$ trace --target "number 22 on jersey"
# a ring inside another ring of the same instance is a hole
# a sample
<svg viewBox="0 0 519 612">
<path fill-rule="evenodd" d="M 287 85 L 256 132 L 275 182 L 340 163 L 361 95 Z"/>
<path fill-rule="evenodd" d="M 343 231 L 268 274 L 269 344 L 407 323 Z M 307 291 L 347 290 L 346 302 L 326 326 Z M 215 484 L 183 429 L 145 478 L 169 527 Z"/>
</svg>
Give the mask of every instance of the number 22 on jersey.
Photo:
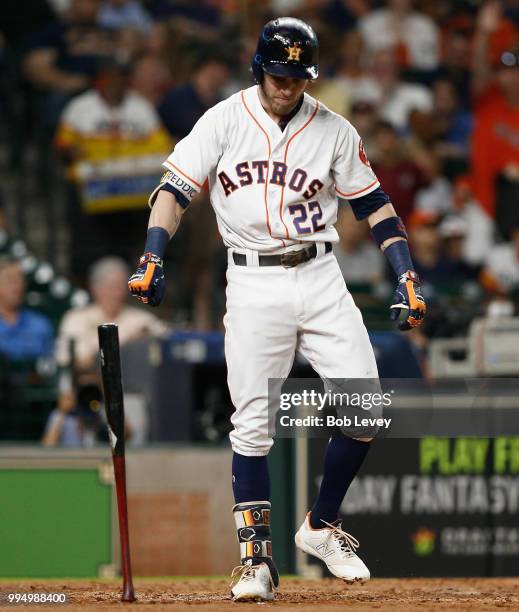
<svg viewBox="0 0 519 612">
<path fill-rule="evenodd" d="M 315 200 L 307 203 L 300 203 L 289 205 L 288 209 L 291 215 L 294 226 L 299 235 L 313 233 L 321 231 L 325 229 L 325 224 L 320 224 L 323 214 L 320 204 Z"/>
</svg>

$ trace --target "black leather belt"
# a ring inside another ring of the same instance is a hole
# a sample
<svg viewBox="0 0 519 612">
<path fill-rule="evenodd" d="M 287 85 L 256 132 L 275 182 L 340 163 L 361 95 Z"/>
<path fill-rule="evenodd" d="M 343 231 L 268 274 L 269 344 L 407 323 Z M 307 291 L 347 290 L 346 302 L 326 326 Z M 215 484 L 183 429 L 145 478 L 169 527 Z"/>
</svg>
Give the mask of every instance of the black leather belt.
<svg viewBox="0 0 519 612">
<path fill-rule="evenodd" d="M 259 266 L 282 266 L 286 268 L 290 268 L 306 262 L 316 257 L 317 253 L 317 248 L 315 243 L 314 243 L 299 250 L 287 252 L 279 255 L 258 255 Z M 233 260 L 236 265 L 243 266 L 247 266 L 247 258 L 245 254 L 233 252 Z M 329 242 L 325 242 L 325 253 L 332 252 L 332 244 Z"/>
</svg>

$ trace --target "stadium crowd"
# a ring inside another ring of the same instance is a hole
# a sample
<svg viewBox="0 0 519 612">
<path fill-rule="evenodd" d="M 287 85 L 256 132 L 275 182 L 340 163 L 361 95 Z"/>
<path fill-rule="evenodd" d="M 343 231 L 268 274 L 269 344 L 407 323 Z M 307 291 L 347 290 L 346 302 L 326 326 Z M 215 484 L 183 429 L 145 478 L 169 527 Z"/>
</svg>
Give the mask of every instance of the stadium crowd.
<svg viewBox="0 0 519 612">
<path fill-rule="evenodd" d="M 519 0 L 198 0 L 25 0 L 23 12 L 13 0 L 0 2 L 0 173 L 13 188 L 0 195 L 0 229 L 28 241 L 31 220 L 22 211 L 40 207 L 45 211 L 47 248 L 43 254 L 71 281 L 86 288 L 93 263 L 110 254 L 114 273 L 134 264 L 142 248 L 147 214 L 146 199 L 161 173 L 160 164 L 176 142 L 186 135 L 203 113 L 217 101 L 253 83 L 249 68 L 260 26 L 275 15 L 290 15 L 307 20 L 316 30 L 320 43 L 320 78 L 307 91 L 352 122 L 361 134 L 371 164 L 407 227 L 416 268 L 423 281 L 429 308 L 426 324 L 411 335 L 417 347 L 425 347 L 430 337 L 463 335 L 472 319 L 492 300 L 515 301 L 519 279 Z M 193 204 L 171 246 L 166 266 L 169 296 L 157 313 L 167 322 L 200 330 L 219 329 L 224 300 L 225 254 L 206 195 L 201 195 Z M 364 224 L 355 222 L 347 202 L 341 203 L 337 225 L 341 239 L 334 249 L 342 270 L 370 326 L 388 327 L 386 305 L 394 281 Z M 6 306 L 0 304 L 0 338 L 22 322 Z M 65 257 L 52 262 L 59 236 L 65 235 Z M 0 278 L 18 274 L 19 269 L 6 260 L 0 268 Z M 61 324 L 57 346 L 71 330 L 72 312 Z M 55 201 L 63 203 L 63 217 L 56 214 Z M 11 310 L 22 307 L 13 299 Z"/>
</svg>

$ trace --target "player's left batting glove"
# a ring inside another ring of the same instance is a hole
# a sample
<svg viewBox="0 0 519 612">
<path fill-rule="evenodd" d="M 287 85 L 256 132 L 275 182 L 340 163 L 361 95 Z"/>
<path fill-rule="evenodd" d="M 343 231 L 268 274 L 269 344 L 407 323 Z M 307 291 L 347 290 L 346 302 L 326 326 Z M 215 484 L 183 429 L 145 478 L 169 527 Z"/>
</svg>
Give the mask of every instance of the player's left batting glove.
<svg viewBox="0 0 519 612">
<path fill-rule="evenodd" d="M 158 306 L 162 300 L 165 292 L 165 280 L 163 272 L 163 262 L 160 257 L 152 253 L 146 253 L 139 259 L 139 265 L 136 271 L 130 278 L 128 282 L 128 286 L 131 294 L 144 303 L 154 306 Z"/>
<path fill-rule="evenodd" d="M 398 285 L 393 297 L 391 306 L 390 317 L 392 321 L 396 321 L 399 317 L 401 310 L 406 308 L 407 314 L 405 319 L 398 324 L 398 328 L 403 331 L 408 330 L 421 324 L 426 312 L 426 305 L 423 297 L 421 293 L 420 280 L 415 271 L 409 270 L 399 277 Z"/>
</svg>

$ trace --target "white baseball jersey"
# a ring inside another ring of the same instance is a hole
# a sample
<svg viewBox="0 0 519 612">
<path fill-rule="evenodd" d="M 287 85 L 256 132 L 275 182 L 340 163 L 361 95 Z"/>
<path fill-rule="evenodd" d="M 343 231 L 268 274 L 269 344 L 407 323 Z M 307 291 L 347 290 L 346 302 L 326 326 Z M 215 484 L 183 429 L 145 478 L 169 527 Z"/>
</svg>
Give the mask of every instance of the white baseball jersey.
<svg viewBox="0 0 519 612">
<path fill-rule="evenodd" d="M 173 152 L 163 164 L 168 171 L 162 178 L 190 199 L 207 184 L 212 204 L 216 213 L 219 230 L 227 247 L 273 252 L 307 241 L 316 242 L 338 242 L 338 234 L 333 226 L 337 218 L 337 198 L 354 199 L 368 194 L 380 185 L 367 159 L 358 133 L 351 124 L 306 93 L 301 107 L 283 131 L 261 106 L 257 85 L 237 93 L 207 111 L 196 124 L 189 135 L 177 143 Z"/>
<path fill-rule="evenodd" d="M 366 158 L 359 135 L 350 123 L 305 93 L 301 106 L 282 131 L 261 106 L 257 85 L 229 97 L 204 114 L 187 137 L 180 141 L 164 164 L 167 171 L 162 179 L 185 196 L 178 201 L 184 206 L 207 184 L 221 234 L 229 251 L 227 274 L 225 328 L 225 350 L 230 394 L 236 410 L 231 419 L 234 428 L 230 435 L 232 450 L 246 456 L 266 456 L 273 442 L 269 421 L 268 378 L 287 378 L 297 351 L 301 352 L 322 378 L 376 378 L 376 362 L 361 315 L 348 291 L 334 255 L 325 249 L 324 242 L 339 241 L 334 225 L 337 217 L 338 198 L 353 199 L 366 195 L 380 186 Z M 260 266 L 258 252 L 271 253 L 300 248 L 306 241 L 317 242 L 316 257 L 294 267 Z M 233 258 L 236 249 L 247 256 L 247 265 L 238 265 Z M 153 204 L 159 185 L 149 200 Z"/>
</svg>

